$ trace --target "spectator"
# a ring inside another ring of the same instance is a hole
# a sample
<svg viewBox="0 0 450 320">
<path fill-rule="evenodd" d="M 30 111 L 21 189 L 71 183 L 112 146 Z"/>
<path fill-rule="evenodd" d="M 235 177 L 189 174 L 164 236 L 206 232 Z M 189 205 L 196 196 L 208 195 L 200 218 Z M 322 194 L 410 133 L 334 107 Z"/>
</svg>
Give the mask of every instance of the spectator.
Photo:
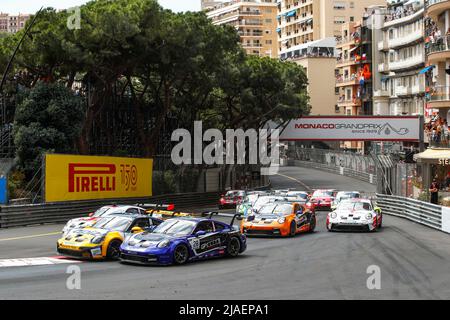
<svg viewBox="0 0 450 320">
<path fill-rule="evenodd" d="M 431 203 L 434 204 L 438 204 L 438 198 L 439 186 L 436 179 L 433 179 L 433 181 L 430 187 L 429 191 L 431 195 L 430 200 Z"/>
</svg>

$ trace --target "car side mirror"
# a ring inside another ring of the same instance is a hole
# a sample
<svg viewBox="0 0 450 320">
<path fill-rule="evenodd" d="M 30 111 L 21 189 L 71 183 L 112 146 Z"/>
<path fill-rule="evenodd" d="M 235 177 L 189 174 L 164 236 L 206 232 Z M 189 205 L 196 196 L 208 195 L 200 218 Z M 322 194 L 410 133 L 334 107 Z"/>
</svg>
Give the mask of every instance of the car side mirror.
<svg viewBox="0 0 450 320">
<path fill-rule="evenodd" d="M 247 221 L 249 221 L 250 222 L 255 220 L 255 216 L 253 215 L 251 215 L 247 217 Z"/>
<path fill-rule="evenodd" d="M 138 226 L 134 227 L 131 229 L 132 234 L 133 233 L 134 234 L 138 233 L 142 233 L 144 230 L 140 227 L 136 227 Z"/>
<path fill-rule="evenodd" d="M 91 217 L 94 215 L 94 212 L 91 212 L 91 214 L 90 212 L 88 216 Z"/>
<path fill-rule="evenodd" d="M 376 208 L 373 210 L 379 214 L 381 213 L 381 209 L 377 207 L 378 208 Z"/>
<path fill-rule="evenodd" d="M 198 230 L 195 234 L 196 237 L 198 237 L 206 235 L 206 231 L 200 230 L 199 232 Z"/>
</svg>

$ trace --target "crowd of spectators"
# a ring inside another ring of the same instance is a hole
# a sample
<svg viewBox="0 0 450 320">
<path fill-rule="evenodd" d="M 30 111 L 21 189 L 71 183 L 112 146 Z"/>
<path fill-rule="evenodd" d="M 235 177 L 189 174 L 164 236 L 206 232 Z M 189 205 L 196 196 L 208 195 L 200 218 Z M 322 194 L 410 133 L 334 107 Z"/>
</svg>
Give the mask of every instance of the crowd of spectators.
<svg viewBox="0 0 450 320">
<path fill-rule="evenodd" d="M 413 8 L 412 6 L 408 6 L 407 8 L 403 6 L 399 6 L 391 10 L 390 13 L 386 14 L 384 19 L 386 23 L 387 22 L 406 17 L 411 15 L 415 13 L 416 12 Z"/>
<path fill-rule="evenodd" d="M 446 119 L 441 118 L 439 115 L 436 114 L 432 116 L 429 122 L 425 124 L 425 134 L 427 135 L 429 143 L 434 144 L 447 145 L 449 141 L 450 135 L 450 131 L 449 126 Z"/>
<path fill-rule="evenodd" d="M 433 20 L 429 18 L 425 18 L 425 47 L 427 51 L 431 49 L 434 50 L 443 50 L 449 47 L 450 43 L 450 27 L 445 33 L 445 34 L 441 31 Z"/>
</svg>

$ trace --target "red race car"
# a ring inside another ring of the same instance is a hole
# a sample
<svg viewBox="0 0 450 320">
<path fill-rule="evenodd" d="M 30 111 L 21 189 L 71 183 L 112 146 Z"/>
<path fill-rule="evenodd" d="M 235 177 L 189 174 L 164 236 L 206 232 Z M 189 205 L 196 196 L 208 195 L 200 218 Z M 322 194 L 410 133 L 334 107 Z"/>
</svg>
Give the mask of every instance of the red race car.
<svg viewBox="0 0 450 320">
<path fill-rule="evenodd" d="M 336 191 L 331 189 L 326 189 L 328 190 L 315 190 L 311 197 L 307 203 L 306 205 L 308 209 L 315 211 L 316 210 L 331 210 L 331 205 L 335 198 Z"/>
<path fill-rule="evenodd" d="M 246 194 L 246 192 L 242 190 L 231 190 L 226 193 L 226 194 L 222 195 L 220 199 L 219 198 L 219 203 L 218 205 L 219 209 L 232 208 L 236 208 L 237 204 L 238 204 L 245 198 Z"/>
</svg>

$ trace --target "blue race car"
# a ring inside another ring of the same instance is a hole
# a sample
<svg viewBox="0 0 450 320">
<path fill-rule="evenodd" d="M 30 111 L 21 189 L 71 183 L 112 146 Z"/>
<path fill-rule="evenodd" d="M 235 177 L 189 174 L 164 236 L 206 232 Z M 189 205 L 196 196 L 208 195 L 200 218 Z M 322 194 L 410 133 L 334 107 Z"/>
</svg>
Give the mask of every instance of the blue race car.
<svg viewBox="0 0 450 320">
<path fill-rule="evenodd" d="M 238 215 L 234 215 L 230 224 L 212 220 L 211 217 L 214 213 L 210 213 L 210 218 L 189 218 L 185 217 L 169 219 L 160 224 L 152 231 L 140 233 L 132 236 L 123 242 L 120 248 L 120 260 L 125 263 L 166 265 L 175 264 L 180 265 L 190 261 L 213 258 L 214 257 L 226 256 L 235 257 L 246 250 L 246 236 L 241 234 L 238 228 L 233 227 L 234 219 L 241 219 Z"/>
</svg>

